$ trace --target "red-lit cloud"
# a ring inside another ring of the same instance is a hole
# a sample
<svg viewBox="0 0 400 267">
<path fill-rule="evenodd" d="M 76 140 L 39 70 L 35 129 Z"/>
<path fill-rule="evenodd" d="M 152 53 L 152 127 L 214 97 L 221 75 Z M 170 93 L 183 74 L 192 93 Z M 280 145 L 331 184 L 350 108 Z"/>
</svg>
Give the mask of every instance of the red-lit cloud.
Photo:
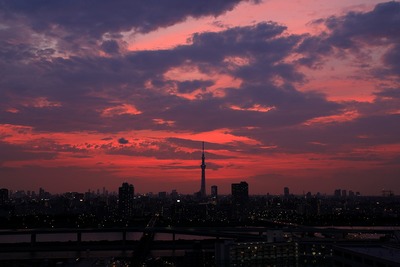
<svg viewBox="0 0 400 267">
<path fill-rule="evenodd" d="M 100 1 L 94 6 L 80 1 L 46 4 L 22 1 L 0 1 L 0 180 L 5 188 L 35 190 L 40 186 L 55 192 L 67 190 L 81 191 L 105 186 L 114 191 L 123 180 L 133 183 L 139 192 L 177 190 L 188 194 L 197 191 L 200 185 L 201 142 L 206 141 L 207 184 L 221 185 L 220 192 L 229 193 L 229 183 L 247 179 L 253 194 L 278 193 L 288 185 L 293 192 L 318 191 L 329 193 L 339 187 L 371 194 L 378 194 L 377 188 L 397 188 L 400 169 L 400 89 L 399 2 L 359 1 L 321 1 L 321 6 L 314 6 L 315 1 L 302 1 L 303 14 L 297 10 L 297 4 L 278 1 L 175 1 L 163 2 L 124 1 L 117 4 Z"/>
</svg>

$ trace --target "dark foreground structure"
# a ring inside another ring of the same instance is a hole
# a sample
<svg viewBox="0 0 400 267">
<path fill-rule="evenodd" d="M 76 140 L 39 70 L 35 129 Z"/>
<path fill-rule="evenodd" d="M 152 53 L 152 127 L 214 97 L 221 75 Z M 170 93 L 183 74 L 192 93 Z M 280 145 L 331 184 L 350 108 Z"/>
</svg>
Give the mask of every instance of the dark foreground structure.
<svg viewBox="0 0 400 267">
<path fill-rule="evenodd" d="M 182 195 L 177 192 L 137 195 L 132 184 L 124 183 L 117 193 L 110 193 L 104 188 L 102 193 L 89 190 L 85 193 L 71 192 L 53 195 L 41 189 L 38 194 L 30 192 L 1 190 L 0 203 L 0 266 L 179 266 L 236 266 L 285 267 L 332 266 L 336 267 L 361 266 L 389 267 L 400 266 L 400 199 L 392 194 L 372 197 L 362 196 L 358 193 L 336 189 L 333 196 L 307 193 L 300 196 L 290 194 L 289 188 L 285 188 L 280 196 L 267 195 L 259 196 L 249 196 L 249 184 L 243 181 L 232 185 L 232 195 L 218 195 L 218 187 L 213 185 L 212 196 L 202 195 L 200 191 L 193 195 Z M 205 160 L 201 160 L 202 177 L 205 170 Z"/>
<path fill-rule="evenodd" d="M 199 227 L 195 228 L 179 227 L 155 227 L 156 218 L 152 218 L 148 225 L 143 228 L 79 229 L 0 230 L 0 266 L 261 266 L 332 266 L 336 267 L 353 266 L 370 266 L 389 267 L 400 266 L 400 254 L 399 231 L 394 229 L 374 227 L 368 229 L 351 227 L 345 229 L 306 227 L 265 228 L 259 227 Z"/>
</svg>

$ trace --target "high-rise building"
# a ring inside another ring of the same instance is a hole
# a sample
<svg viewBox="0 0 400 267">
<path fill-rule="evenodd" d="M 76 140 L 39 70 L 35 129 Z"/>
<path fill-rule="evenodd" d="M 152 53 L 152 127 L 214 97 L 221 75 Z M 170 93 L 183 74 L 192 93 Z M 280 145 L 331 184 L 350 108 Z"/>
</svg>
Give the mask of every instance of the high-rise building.
<svg viewBox="0 0 400 267">
<path fill-rule="evenodd" d="M 175 199 L 179 197 L 179 195 L 176 189 L 173 189 L 170 195 L 171 198 Z"/>
<path fill-rule="evenodd" d="M 289 188 L 288 187 L 284 187 L 284 197 L 288 198 L 290 194 L 289 192 Z"/>
<path fill-rule="evenodd" d="M 340 193 L 342 193 L 341 189 L 335 189 L 334 192 L 334 197 L 340 198 L 342 194 Z"/>
<path fill-rule="evenodd" d="M 212 185 L 214 186 L 211 186 L 211 197 L 215 199 L 219 198 L 218 197 L 218 187 L 216 185 Z"/>
<path fill-rule="evenodd" d="M 126 218 L 132 216 L 133 214 L 133 206 L 134 192 L 134 188 L 133 184 L 123 183 L 121 187 L 119 187 L 119 200 L 118 205 L 120 213 L 121 216 Z"/>
<path fill-rule="evenodd" d="M 163 191 L 162 191 L 158 193 L 158 197 L 160 198 L 164 198 L 163 199 L 167 197 L 167 192 Z"/>
<path fill-rule="evenodd" d="M 244 181 L 239 182 L 241 183 L 233 183 L 231 186 L 231 190 L 233 202 L 239 204 L 246 203 L 248 200 L 249 195 L 248 192 L 248 183 Z"/>
<path fill-rule="evenodd" d="M 201 174 L 201 183 L 200 196 L 204 198 L 205 196 L 206 198 L 206 189 L 205 172 L 206 166 L 205 161 L 204 144 L 204 142 L 202 142 L 202 162 L 201 167 L 200 165 L 202 171 Z"/>
<path fill-rule="evenodd" d="M 45 190 L 43 188 L 39 188 L 39 197 L 40 199 L 44 199 L 45 197 Z"/>
<path fill-rule="evenodd" d="M 4 188 L 3 188 L 1 189 L 0 190 L 0 205 L 4 204 L 8 201 L 9 197 L 9 193 L 8 189 Z"/>
</svg>

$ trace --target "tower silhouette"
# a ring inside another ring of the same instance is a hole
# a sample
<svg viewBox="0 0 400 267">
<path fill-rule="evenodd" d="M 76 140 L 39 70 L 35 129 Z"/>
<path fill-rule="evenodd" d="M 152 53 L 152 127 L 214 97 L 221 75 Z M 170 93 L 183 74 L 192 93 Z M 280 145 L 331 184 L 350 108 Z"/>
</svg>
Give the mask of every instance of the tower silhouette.
<svg viewBox="0 0 400 267">
<path fill-rule="evenodd" d="M 202 143 L 202 162 L 201 167 L 200 165 L 202 171 L 201 178 L 201 186 L 200 193 L 201 197 L 206 197 L 206 189 L 205 172 L 206 166 L 205 161 L 204 144 L 204 140 Z"/>
</svg>

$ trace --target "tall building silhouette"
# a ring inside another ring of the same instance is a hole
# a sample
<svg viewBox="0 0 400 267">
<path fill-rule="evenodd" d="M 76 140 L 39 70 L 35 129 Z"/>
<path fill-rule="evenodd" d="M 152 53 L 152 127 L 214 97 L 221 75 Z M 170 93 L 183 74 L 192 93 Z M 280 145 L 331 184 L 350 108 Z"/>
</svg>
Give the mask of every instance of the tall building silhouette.
<svg viewBox="0 0 400 267">
<path fill-rule="evenodd" d="M 118 198 L 119 202 L 118 203 L 119 211 L 121 216 L 127 218 L 132 216 L 133 214 L 133 206 L 134 192 L 134 188 L 133 184 L 123 183 L 121 187 L 119 187 L 119 193 Z"/>
<path fill-rule="evenodd" d="M 215 199 L 219 198 L 218 197 L 218 187 L 216 185 L 212 185 L 214 186 L 211 186 L 211 197 Z"/>
<path fill-rule="evenodd" d="M 334 192 L 334 197 L 340 198 L 341 196 L 341 191 L 342 193 L 341 189 L 335 189 Z"/>
<path fill-rule="evenodd" d="M 233 183 L 231 186 L 231 190 L 233 202 L 237 204 L 242 204 L 247 202 L 249 198 L 248 189 L 248 183 L 244 181 L 243 181 L 239 183 Z"/>
<path fill-rule="evenodd" d="M 200 196 L 202 197 L 206 197 L 206 189 L 205 172 L 206 166 L 205 161 L 204 144 L 204 142 L 202 142 L 202 162 L 201 167 L 200 165 L 202 171 L 201 178 L 201 183 Z"/>
<path fill-rule="evenodd" d="M 9 197 L 9 190 L 5 188 L 1 188 L 0 191 L 0 205 L 4 204 L 8 201 Z"/>
<path fill-rule="evenodd" d="M 289 188 L 288 187 L 284 187 L 284 197 L 288 198 L 290 194 L 289 192 Z"/>
</svg>

